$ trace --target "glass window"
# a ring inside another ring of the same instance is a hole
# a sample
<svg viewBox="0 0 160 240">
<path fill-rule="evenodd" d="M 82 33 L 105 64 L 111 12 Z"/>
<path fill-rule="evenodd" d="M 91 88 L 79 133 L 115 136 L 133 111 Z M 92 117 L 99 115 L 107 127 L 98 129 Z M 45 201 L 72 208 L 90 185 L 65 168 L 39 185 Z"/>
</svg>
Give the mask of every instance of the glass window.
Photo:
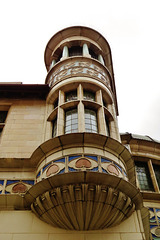
<svg viewBox="0 0 160 240">
<path fill-rule="evenodd" d="M 0 111 L 0 123 L 5 123 L 5 122 L 7 115 L 7 111 Z"/>
<path fill-rule="evenodd" d="M 85 131 L 88 132 L 92 132 L 96 133 L 98 132 L 97 125 L 97 119 L 96 112 L 92 110 L 88 109 L 85 109 Z"/>
<path fill-rule="evenodd" d="M 74 100 L 77 100 L 77 91 L 75 91 L 77 90 L 66 93 L 66 102 Z"/>
<path fill-rule="evenodd" d="M 136 167 L 136 171 L 137 175 L 140 188 L 142 190 L 154 191 L 153 185 L 152 182 L 149 171 L 148 166 L 146 162 L 135 162 Z"/>
<path fill-rule="evenodd" d="M 56 137 L 57 133 L 57 120 L 56 118 L 53 122 L 53 126 L 52 135 L 53 138 Z"/>
<path fill-rule="evenodd" d="M 95 101 L 95 94 L 93 92 L 87 91 L 84 90 L 83 97 L 84 99 L 89 100 Z"/>
<path fill-rule="evenodd" d="M 65 125 L 65 134 L 70 133 L 78 132 L 78 116 L 77 109 L 74 109 L 66 112 Z"/>
<path fill-rule="evenodd" d="M 160 165 L 153 164 L 153 168 L 155 173 L 156 179 L 159 187 L 160 189 Z"/>
</svg>

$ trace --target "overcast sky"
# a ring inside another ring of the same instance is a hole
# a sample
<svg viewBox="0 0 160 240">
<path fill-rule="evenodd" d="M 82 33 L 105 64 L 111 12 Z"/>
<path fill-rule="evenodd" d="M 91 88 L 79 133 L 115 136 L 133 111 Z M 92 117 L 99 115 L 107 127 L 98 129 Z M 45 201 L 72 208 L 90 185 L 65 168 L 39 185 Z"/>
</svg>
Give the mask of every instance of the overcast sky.
<svg viewBox="0 0 160 240">
<path fill-rule="evenodd" d="M 66 27 L 77 25 L 87 26 L 93 28 L 101 33 L 106 38 L 110 45 L 112 52 L 113 63 L 117 93 L 119 111 L 119 115 L 118 119 L 120 132 L 129 132 L 137 134 L 148 135 L 156 139 L 160 140 L 160 80 L 160 0 L 101 0 L 97 1 L 85 0 L 78 1 L 66 0 L 61 0 L 57 1 L 51 0 L 47 0 L 43 1 L 39 0 L 8 0 L 1 1 L 0 8 L 0 82 L 15 82 L 19 81 L 24 83 L 43 84 L 47 73 L 44 64 L 44 51 L 47 43 L 52 36 L 58 31 Z"/>
</svg>

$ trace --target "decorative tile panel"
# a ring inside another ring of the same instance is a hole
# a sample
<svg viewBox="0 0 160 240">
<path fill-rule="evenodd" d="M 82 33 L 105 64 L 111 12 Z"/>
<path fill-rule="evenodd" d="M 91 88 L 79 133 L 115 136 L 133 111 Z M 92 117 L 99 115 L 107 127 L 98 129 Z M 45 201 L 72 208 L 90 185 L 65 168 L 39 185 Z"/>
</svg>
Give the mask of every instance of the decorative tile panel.
<svg viewBox="0 0 160 240">
<path fill-rule="evenodd" d="M 150 228 L 152 236 L 153 239 L 160 240 L 160 209 L 156 208 L 149 208 L 150 216 Z"/>
</svg>

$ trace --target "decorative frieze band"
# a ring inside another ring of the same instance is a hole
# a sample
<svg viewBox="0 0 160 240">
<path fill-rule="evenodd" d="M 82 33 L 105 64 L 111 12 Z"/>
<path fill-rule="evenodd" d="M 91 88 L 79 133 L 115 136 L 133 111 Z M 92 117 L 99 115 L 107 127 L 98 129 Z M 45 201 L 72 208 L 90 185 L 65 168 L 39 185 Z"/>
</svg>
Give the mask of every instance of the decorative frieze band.
<svg viewBox="0 0 160 240">
<path fill-rule="evenodd" d="M 56 82 L 57 82 L 66 78 L 80 76 L 90 77 L 94 78 L 103 82 L 107 85 L 108 88 L 111 88 L 109 78 L 106 72 L 101 68 L 92 63 L 83 61 L 77 61 L 76 59 L 76 61 L 69 63 L 65 63 L 55 70 L 53 67 L 53 71 L 49 76 L 47 82 L 51 88 Z"/>
</svg>

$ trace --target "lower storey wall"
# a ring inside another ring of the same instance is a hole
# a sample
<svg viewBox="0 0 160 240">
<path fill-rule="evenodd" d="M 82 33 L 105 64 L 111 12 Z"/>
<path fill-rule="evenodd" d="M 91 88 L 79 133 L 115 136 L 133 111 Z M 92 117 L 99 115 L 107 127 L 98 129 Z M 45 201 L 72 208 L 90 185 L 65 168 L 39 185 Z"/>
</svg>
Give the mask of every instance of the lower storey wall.
<svg viewBox="0 0 160 240">
<path fill-rule="evenodd" d="M 140 219 L 139 220 L 135 211 L 132 216 L 118 226 L 110 228 L 104 230 L 86 231 L 72 231 L 55 228 L 45 223 L 40 220 L 30 211 L 0 211 L 0 240 L 140 240 L 145 239 L 144 234 L 142 230 Z"/>
</svg>

